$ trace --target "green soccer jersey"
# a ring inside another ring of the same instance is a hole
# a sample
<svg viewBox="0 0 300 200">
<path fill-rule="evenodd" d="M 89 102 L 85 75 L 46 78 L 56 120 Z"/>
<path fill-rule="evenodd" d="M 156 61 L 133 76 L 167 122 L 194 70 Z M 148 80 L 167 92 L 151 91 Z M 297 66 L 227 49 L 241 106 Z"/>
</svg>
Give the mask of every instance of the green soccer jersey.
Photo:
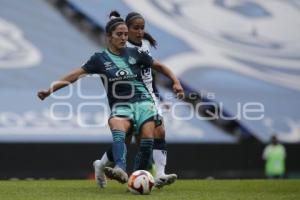
<svg viewBox="0 0 300 200">
<path fill-rule="evenodd" d="M 126 102 L 133 103 L 141 101 L 153 101 L 152 97 L 144 84 L 142 77 L 142 71 L 152 66 L 153 60 L 151 56 L 146 53 L 139 50 L 135 48 L 124 48 L 121 55 L 116 55 L 108 50 L 99 53 L 95 53 L 89 60 L 82 68 L 88 73 L 93 74 L 97 74 L 101 75 L 102 82 L 106 90 L 109 103 L 110 107 L 111 107 L 117 103 L 121 103 Z"/>
<path fill-rule="evenodd" d="M 263 156 L 266 161 L 265 169 L 268 176 L 280 176 L 284 175 L 285 171 L 285 159 L 286 155 L 284 146 L 280 144 L 275 145 L 271 144 L 267 146 L 264 151 Z"/>
</svg>

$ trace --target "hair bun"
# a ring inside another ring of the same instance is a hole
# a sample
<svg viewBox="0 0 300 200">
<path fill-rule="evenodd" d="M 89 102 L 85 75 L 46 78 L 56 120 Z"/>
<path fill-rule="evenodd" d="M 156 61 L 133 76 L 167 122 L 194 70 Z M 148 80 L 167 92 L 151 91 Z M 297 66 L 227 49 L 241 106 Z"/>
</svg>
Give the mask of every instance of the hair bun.
<svg viewBox="0 0 300 200">
<path fill-rule="evenodd" d="M 119 12 L 115 10 L 113 11 L 111 11 L 110 15 L 109 13 L 109 18 L 112 19 L 117 18 L 121 16 Z"/>
</svg>

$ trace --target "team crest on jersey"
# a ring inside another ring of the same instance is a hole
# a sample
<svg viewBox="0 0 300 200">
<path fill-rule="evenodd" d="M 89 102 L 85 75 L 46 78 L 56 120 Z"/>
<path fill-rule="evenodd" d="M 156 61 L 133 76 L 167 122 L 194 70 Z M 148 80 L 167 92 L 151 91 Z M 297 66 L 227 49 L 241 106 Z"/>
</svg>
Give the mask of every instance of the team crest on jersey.
<svg viewBox="0 0 300 200">
<path fill-rule="evenodd" d="M 129 57 L 128 62 L 132 65 L 136 64 L 136 59 L 132 57 Z"/>
</svg>

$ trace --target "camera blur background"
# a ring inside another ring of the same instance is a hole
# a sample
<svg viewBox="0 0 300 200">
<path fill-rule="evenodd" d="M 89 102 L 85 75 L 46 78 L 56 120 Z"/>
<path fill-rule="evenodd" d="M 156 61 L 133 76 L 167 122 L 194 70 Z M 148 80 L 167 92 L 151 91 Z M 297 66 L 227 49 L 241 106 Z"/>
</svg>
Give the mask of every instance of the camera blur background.
<svg viewBox="0 0 300 200">
<path fill-rule="evenodd" d="M 104 92 L 98 77 L 84 78 L 72 86 L 65 88 L 43 102 L 36 97 L 36 93 L 39 89 L 48 87 L 51 82 L 57 80 L 75 67 L 80 67 L 94 52 L 103 49 L 105 43 L 103 30 L 111 10 L 118 10 L 124 18 L 130 11 L 140 12 L 146 20 L 146 30 L 152 34 L 158 43 L 158 48 L 152 50 L 152 55 L 170 67 L 181 80 L 186 92 L 186 98 L 182 101 L 170 97 L 170 84 L 164 77 L 158 76 L 157 81 L 160 92 L 165 102 L 176 107 L 165 113 L 168 148 L 167 172 L 177 173 L 180 178 L 264 178 L 263 150 L 274 132 L 286 148 L 287 156 L 286 160 L 287 178 L 300 178 L 300 104 L 300 0 L 294 0 L 163 0 L 83 0 L 0 0 L 0 174 L 0 179 L 23 178 L 87 179 L 93 177 L 92 162 L 100 157 L 111 143 L 111 134 L 106 122 L 109 114 Z M 129 171 L 132 162 L 135 146 L 129 148 Z"/>
</svg>

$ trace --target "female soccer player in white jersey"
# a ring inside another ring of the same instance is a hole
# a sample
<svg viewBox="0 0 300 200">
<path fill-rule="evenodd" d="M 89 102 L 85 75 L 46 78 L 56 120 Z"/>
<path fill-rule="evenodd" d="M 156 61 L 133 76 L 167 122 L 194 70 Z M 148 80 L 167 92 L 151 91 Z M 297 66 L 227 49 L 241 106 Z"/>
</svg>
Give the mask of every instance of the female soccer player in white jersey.
<svg viewBox="0 0 300 200">
<path fill-rule="evenodd" d="M 158 91 L 156 87 L 151 68 L 147 68 L 142 71 L 142 78 L 144 83 L 146 87 L 150 93 L 155 103 L 160 119 L 160 123 L 155 129 L 153 151 L 153 159 L 155 166 L 156 170 L 155 183 L 156 187 L 160 188 L 166 185 L 174 183 L 177 178 L 177 174 L 165 174 L 165 168 L 167 159 L 167 155 L 165 137 L 165 131 L 163 119 L 161 110 L 159 104 L 159 96 Z M 144 30 L 145 26 L 145 21 L 141 14 L 134 12 L 130 12 L 127 16 L 125 21 L 128 27 L 128 36 L 127 47 L 137 48 L 141 50 L 151 56 L 151 46 L 156 48 L 156 42 L 154 38 Z M 112 164 L 113 158 L 111 150 L 109 150 L 102 156 L 101 160 L 96 160 L 94 163 L 95 172 L 96 176 L 96 181 L 100 187 L 106 187 L 106 180 L 103 171 L 104 167 Z M 119 17 L 120 16 L 118 12 L 114 11 L 109 16 Z"/>
</svg>

